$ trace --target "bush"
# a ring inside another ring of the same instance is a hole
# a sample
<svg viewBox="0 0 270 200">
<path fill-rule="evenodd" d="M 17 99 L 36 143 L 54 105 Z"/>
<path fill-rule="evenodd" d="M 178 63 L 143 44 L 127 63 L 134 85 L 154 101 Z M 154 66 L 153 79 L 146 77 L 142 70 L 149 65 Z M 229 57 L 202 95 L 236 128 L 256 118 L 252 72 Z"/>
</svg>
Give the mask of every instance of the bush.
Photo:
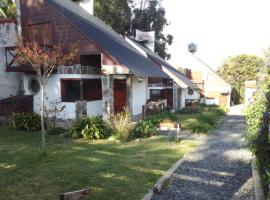
<svg viewBox="0 0 270 200">
<path fill-rule="evenodd" d="M 102 139 L 107 138 L 109 135 L 109 130 L 106 124 L 102 118 L 101 116 L 97 116 L 91 117 L 83 116 L 82 118 L 74 122 L 69 132 L 70 136 L 74 138 L 81 138 L 93 140 Z"/>
<path fill-rule="evenodd" d="M 13 113 L 10 123 L 10 127 L 16 130 L 23 130 L 32 131 L 36 131 L 41 129 L 40 115 L 39 115 L 35 113 Z"/>
<path fill-rule="evenodd" d="M 199 113 L 200 111 L 200 107 L 198 106 L 194 107 L 186 107 L 182 109 L 179 111 L 177 112 L 180 114 L 188 114 Z"/>
<path fill-rule="evenodd" d="M 177 121 L 177 116 L 173 113 L 166 109 L 161 112 L 155 115 L 147 117 L 146 119 L 141 121 L 137 124 L 136 125 L 132 132 L 132 136 L 136 138 L 143 138 L 150 137 L 158 132 L 156 130 L 161 122 L 167 121 L 173 122 Z"/>
<path fill-rule="evenodd" d="M 110 123 L 113 133 L 116 137 L 118 139 L 125 141 L 130 137 L 130 133 L 133 127 L 132 122 L 130 116 L 131 115 L 127 112 L 121 112 L 123 113 L 118 113 L 110 118 Z"/>
<path fill-rule="evenodd" d="M 217 121 L 219 119 L 215 113 L 211 112 L 204 112 L 200 113 L 197 117 L 197 121 L 199 121 L 210 125 L 213 126 Z"/>
<path fill-rule="evenodd" d="M 195 120 L 189 124 L 189 128 L 193 131 L 191 132 L 198 133 L 206 133 L 213 128 L 212 127 L 212 126 L 202 121 Z"/>
<path fill-rule="evenodd" d="M 132 136 L 134 136 L 136 138 L 143 138 L 150 137 L 155 134 L 156 134 L 157 131 L 156 130 L 157 126 L 155 122 L 156 121 L 154 121 L 150 119 L 146 120 L 143 120 L 141 121 L 137 124 L 136 125 L 132 132 Z"/>
</svg>

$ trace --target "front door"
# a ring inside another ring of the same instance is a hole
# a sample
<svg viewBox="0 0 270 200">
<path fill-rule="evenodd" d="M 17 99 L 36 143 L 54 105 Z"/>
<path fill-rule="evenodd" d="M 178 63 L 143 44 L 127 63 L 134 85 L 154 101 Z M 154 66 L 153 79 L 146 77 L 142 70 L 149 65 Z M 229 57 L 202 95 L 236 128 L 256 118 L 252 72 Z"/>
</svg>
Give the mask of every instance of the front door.
<svg viewBox="0 0 270 200">
<path fill-rule="evenodd" d="M 124 80 L 114 79 L 113 85 L 114 95 L 114 112 L 115 114 L 118 113 L 125 111 L 126 105 L 126 80 Z"/>
<path fill-rule="evenodd" d="M 173 89 L 165 89 L 163 90 L 162 91 L 162 95 L 163 99 L 167 99 L 167 104 L 169 108 L 173 108 Z"/>
</svg>

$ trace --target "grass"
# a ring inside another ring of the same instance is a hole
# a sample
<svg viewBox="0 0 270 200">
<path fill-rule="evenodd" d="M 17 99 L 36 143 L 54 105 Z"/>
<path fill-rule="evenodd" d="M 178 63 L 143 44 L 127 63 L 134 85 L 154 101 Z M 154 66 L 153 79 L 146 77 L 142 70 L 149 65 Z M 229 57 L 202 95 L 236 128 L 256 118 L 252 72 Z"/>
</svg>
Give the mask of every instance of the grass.
<svg viewBox="0 0 270 200">
<path fill-rule="evenodd" d="M 15 131 L 0 127 L 0 199 L 11 200 L 33 200 L 31 199 L 48 200 L 59 199 L 59 193 L 77 190 L 90 187 L 92 191 L 88 198 L 92 200 L 100 199 L 104 200 L 109 199 L 127 199 L 132 200 L 141 198 L 171 166 L 175 162 L 197 145 L 195 142 L 187 140 L 176 142 L 175 140 L 163 137 L 153 137 L 139 141 L 134 141 L 123 143 L 118 143 L 111 141 L 102 141 L 90 142 L 82 140 L 73 140 L 56 136 L 47 136 L 47 152 L 45 155 L 40 153 L 40 135 L 37 133 L 21 132 Z"/>
</svg>

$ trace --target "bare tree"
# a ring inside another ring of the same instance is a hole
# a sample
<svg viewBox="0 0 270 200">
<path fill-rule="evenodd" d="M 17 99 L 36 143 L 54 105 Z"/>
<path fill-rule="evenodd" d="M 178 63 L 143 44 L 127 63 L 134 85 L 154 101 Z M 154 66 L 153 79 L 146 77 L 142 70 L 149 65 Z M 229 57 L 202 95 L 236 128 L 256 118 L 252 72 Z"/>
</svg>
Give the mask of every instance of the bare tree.
<svg viewBox="0 0 270 200">
<path fill-rule="evenodd" d="M 46 133 L 44 119 L 44 91 L 51 75 L 55 71 L 57 67 L 61 65 L 70 64 L 74 59 L 77 54 L 77 43 L 71 43 L 65 48 L 61 42 L 57 45 L 49 46 L 41 45 L 36 42 L 32 42 L 24 43 L 23 41 L 19 41 L 16 48 L 17 61 L 22 64 L 29 64 L 33 69 L 36 72 L 38 80 L 40 84 L 40 107 L 41 125 L 42 145 L 41 149 L 43 153 L 45 150 L 45 135 Z"/>
</svg>

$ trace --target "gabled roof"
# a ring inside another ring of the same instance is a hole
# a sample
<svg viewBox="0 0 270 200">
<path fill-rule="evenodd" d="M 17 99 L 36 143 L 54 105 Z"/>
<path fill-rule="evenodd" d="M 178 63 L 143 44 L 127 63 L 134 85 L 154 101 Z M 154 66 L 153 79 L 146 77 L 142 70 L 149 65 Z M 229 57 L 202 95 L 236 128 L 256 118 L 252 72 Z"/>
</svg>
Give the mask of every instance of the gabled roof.
<svg viewBox="0 0 270 200">
<path fill-rule="evenodd" d="M 147 57 L 156 63 L 160 66 L 164 68 L 162 69 L 181 87 L 185 88 L 189 87 L 193 89 L 199 89 L 199 87 L 191 80 L 182 74 L 165 60 L 149 49 L 135 41 L 130 39 L 127 40 L 131 42 L 134 44 L 144 52 Z"/>
<path fill-rule="evenodd" d="M 205 62 L 195 55 L 191 53 L 190 54 L 205 67 L 218 79 L 226 85 L 230 87 L 232 86 L 227 82 L 220 76 L 207 64 Z"/>
<path fill-rule="evenodd" d="M 151 60 L 146 58 L 119 35 L 110 27 L 96 17 L 92 15 L 87 12 L 82 8 L 75 3 L 70 0 L 46 0 L 52 6 L 70 22 L 89 38 L 90 40 L 94 41 L 97 45 L 103 49 L 119 62 L 122 65 L 126 67 L 134 74 L 139 76 L 143 76 L 160 77 L 169 78 L 169 76 L 165 73 Z"/>
</svg>

